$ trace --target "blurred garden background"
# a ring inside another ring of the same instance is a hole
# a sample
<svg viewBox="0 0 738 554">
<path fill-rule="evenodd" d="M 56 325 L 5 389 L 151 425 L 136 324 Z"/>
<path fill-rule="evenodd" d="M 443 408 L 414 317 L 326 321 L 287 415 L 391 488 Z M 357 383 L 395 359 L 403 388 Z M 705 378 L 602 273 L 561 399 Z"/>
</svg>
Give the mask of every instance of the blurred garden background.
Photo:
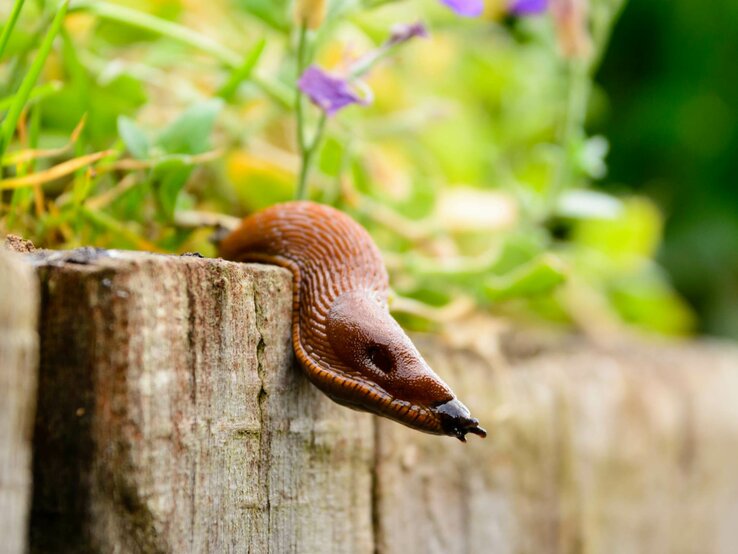
<svg viewBox="0 0 738 554">
<path fill-rule="evenodd" d="M 468 17 L 456 2 L 433 0 L 330 0 L 323 15 L 320 1 L 256 0 L 132 0 L 108 1 L 5 0 L 0 7 L 0 156 L 0 232 L 18 234 L 48 248 L 92 246 L 217 255 L 211 239 L 220 224 L 296 195 L 301 181 L 309 198 L 345 209 L 369 229 L 384 253 L 396 295 L 392 305 L 407 327 L 436 330 L 450 323 L 509 320 L 601 335 L 634 331 L 677 336 L 700 332 L 738 337 L 738 193 L 731 169 L 738 152 L 735 55 L 738 39 L 738 6 L 725 4 L 726 12 L 686 0 L 614 0 L 488 1 L 479 17 Z M 296 85 L 309 66 L 340 85 L 349 105 L 326 117 Z"/>
<path fill-rule="evenodd" d="M 592 125 L 610 138 L 609 177 L 602 184 L 602 189 L 615 193 L 634 190 L 653 199 L 666 216 L 665 238 L 658 256 L 680 293 L 699 313 L 698 328 L 708 333 L 738 337 L 738 179 L 735 174 L 738 155 L 738 76 L 735 54 L 738 50 L 738 4 L 724 0 L 709 6 L 687 0 L 644 0 L 630 3 L 616 29 L 598 80 L 608 96 L 607 116 Z"/>
</svg>

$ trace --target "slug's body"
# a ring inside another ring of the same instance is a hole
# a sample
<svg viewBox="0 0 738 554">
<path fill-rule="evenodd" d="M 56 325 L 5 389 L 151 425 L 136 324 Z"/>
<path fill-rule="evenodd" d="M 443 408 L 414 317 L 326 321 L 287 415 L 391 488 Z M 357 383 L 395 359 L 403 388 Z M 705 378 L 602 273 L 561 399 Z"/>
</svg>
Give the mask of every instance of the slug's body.
<svg viewBox="0 0 738 554">
<path fill-rule="evenodd" d="M 388 279 L 379 251 L 366 231 L 341 211 L 310 202 L 292 202 L 271 207 L 245 219 L 240 227 L 223 240 L 220 246 L 221 256 L 230 260 L 276 264 L 291 270 L 294 281 L 293 314 L 293 344 L 297 359 L 312 383 L 338 403 L 389 418 L 421 431 L 455 436 L 463 441 L 467 432 L 487 436 L 464 405 L 457 400 L 451 390 L 428 366 L 410 340 L 389 313 L 387 305 Z"/>
</svg>

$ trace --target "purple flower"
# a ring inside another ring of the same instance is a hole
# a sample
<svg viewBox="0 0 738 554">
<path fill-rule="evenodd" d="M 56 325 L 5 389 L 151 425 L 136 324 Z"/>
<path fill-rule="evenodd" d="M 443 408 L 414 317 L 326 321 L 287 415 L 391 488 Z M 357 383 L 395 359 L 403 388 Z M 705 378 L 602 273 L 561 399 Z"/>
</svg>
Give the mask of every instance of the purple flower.
<svg viewBox="0 0 738 554">
<path fill-rule="evenodd" d="M 513 0 L 509 6 L 509 12 L 519 15 L 532 15 L 544 12 L 548 6 L 548 0 Z"/>
<path fill-rule="evenodd" d="M 467 17 L 478 17 L 484 12 L 484 0 L 440 0 L 446 5 L 459 15 Z"/>
<path fill-rule="evenodd" d="M 422 22 L 419 21 L 411 24 L 398 24 L 392 27 L 390 36 L 385 43 L 386 46 L 395 46 L 406 42 L 416 37 L 425 38 L 429 36 L 428 30 Z"/>
<path fill-rule="evenodd" d="M 366 105 L 370 101 L 357 95 L 346 80 L 332 75 L 315 65 L 311 65 L 304 72 L 298 81 L 299 88 L 313 103 L 324 111 L 328 116 L 332 116 L 343 108 L 352 104 L 359 104 Z"/>
</svg>

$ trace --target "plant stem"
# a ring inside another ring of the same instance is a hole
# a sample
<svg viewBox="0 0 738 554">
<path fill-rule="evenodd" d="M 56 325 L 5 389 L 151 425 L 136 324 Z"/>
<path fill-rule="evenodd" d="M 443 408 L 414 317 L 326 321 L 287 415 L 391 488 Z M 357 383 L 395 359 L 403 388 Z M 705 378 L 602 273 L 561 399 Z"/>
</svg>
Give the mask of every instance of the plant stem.
<svg viewBox="0 0 738 554">
<path fill-rule="evenodd" d="M 102 211 L 95 211 L 83 205 L 79 208 L 79 213 L 85 217 L 89 222 L 111 232 L 115 235 L 121 237 L 134 245 L 139 249 L 154 252 L 161 252 L 160 248 L 142 237 L 121 222 Z"/>
<path fill-rule="evenodd" d="M 560 196 L 569 185 L 574 175 L 572 164 L 572 150 L 576 142 L 584 133 L 584 127 L 591 88 L 590 75 L 588 69 L 589 65 L 586 61 L 575 59 L 567 61 L 567 79 L 568 91 L 565 115 L 560 130 L 558 141 L 560 150 L 558 162 L 548 196 L 546 217 L 549 217 L 555 208 Z"/>
<path fill-rule="evenodd" d="M 7 21 L 0 34 L 0 60 L 1 60 L 6 46 L 24 3 L 24 0 L 15 0 L 14 5 Z"/>
<path fill-rule="evenodd" d="M 307 198 L 307 187 L 315 153 L 321 144 L 328 118 L 326 114 L 322 113 L 312 140 L 308 142 L 305 131 L 305 115 L 303 94 L 298 85 L 296 92 L 295 107 L 297 122 L 297 143 L 300 151 L 301 163 L 295 199 L 301 200 Z M 308 64 L 308 44 L 307 27 L 303 24 L 300 29 L 297 48 L 297 78 L 300 78 Z"/>
<path fill-rule="evenodd" d="M 593 15 L 593 24 L 592 39 L 595 45 L 589 56 L 583 59 L 569 59 L 566 63 L 568 93 L 565 115 L 560 130 L 558 141 L 560 149 L 558 162 L 548 195 L 544 217 L 550 217 L 553 212 L 560 197 L 575 177 L 575 169 L 572 164 L 573 149 L 576 145 L 576 141 L 584 138 L 587 110 L 589 103 L 594 75 L 600 63 L 614 26 L 626 3 L 626 0 L 610 0 L 610 2 L 598 5 L 598 9 Z"/>
<path fill-rule="evenodd" d="M 297 142 L 302 155 L 306 149 L 304 129 L 303 94 L 299 86 L 296 89 L 295 107 L 297 120 Z M 305 69 L 306 64 L 304 60 L 307 40 L 307 26 L 303 24 L 300 29 L 299 34 L 297 50 L 297 61 L 296 65 L 297 69 L 296 81 L 299 80 Z"/>
<path fill-rule="evenodd" d="M 327 114 L 322 113 L 318 126 L 312 141 L 301 153 L 301 167 L 296 195 L 296 199 L 301 200 L 306 198 L 307 194 L 307 184 L 310 171 L 312 167 L 313 159 L 318 147 L 321 143 L 327 121 Z"/>
</svg>

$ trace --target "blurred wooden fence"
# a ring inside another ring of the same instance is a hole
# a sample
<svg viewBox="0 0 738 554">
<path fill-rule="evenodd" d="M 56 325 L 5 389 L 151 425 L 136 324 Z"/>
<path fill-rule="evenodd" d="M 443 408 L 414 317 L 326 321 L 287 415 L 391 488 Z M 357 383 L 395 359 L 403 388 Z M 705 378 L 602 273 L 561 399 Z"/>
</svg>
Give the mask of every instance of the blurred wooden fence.
<svg viewBox="0 0 738 554">
<path fill-rule="evenodd" d="M 420 350 L 490 430 L 490 438 L 462 444 L 450 438 L 429 436 L 337 406 L 312 387 L 292 365 L 290 338 L 290 275 L 276 268 L 204 259 L 82 249 L 69 252 L 39 252 L 13 257 L 0 253 L 0 552 L 123 552 L 580 553 L 729 553 L 738 543 L 738 348 L 716 344 L 623 344 L 602 349 L 575 338 L 542 343 L 517 335 L 498 342 L 491 335 L 487 356 L 431 338 L 418 338 Z M 35 306 L 39 307 L 38 387 L 36 392 Z M 35 398 L 37 406 L 32 444 L 29 423 Z"/>
</svg>

